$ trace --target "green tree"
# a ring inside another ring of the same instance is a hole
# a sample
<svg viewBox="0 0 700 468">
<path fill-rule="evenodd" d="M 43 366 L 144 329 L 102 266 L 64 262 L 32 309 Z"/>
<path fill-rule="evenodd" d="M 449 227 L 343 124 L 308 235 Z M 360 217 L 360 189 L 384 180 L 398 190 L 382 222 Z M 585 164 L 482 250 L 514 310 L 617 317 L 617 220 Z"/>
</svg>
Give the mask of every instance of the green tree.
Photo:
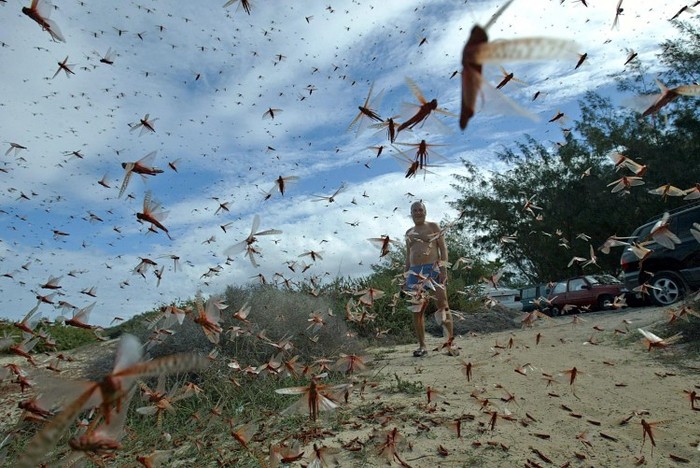
<svg viewBox="0 0 700 468">
<path fill-rule="evenodd" d="M 461 195 L 452 205 L 462 213 L 457 227 L 472 234 L 476 251 L 481 255 L 495 254 L 526 281 L 536 282 L 596 271 L 616 272 L 619 264 L 619 251 L 605 257 L 596 250 L 610 235 L 625 236 L 651 217 L 689 202 L 677 197 L 663 198 L 648 191 L 667 184 L 686 190 L 698 182 L 697 156 L 700 144 L 700 123 L 697 99 L 677 99 L 657 115 L 643 119 L 639 113 L 627 108 L 613 106 L 611 99 L 589 92 L 579 103 L 581 115 L 562 144 L 549 147 L 529 137 L 496 155 L 511 168 L 502 173 L 488 173 L 464 160 L 464 173 L 454 175 L 456 182 L 452 185 Z M 682 38 L 662 44 L 661 62 L 671 67 L 661 78 L 670 86 L 694 82 L 700 74 L 700 33 L 684 23 L 677 27 L 685 34 Z M 620 153 L 647 167 L 643 186 L 613 194 L 609 185 L 624 175 L 634 176 L 628 169 L 616 169 L 609 157 L 610 153 Z M 621 89 L 633 90 L 638 93 L 646 89 L 641 65 L 620 81 Z M 582 262 L 569 263 L 574 256 L 589 258 L 591 246 L 595 250 L 598 266 L 591 264 L 583 269 Z"/>
</svg>

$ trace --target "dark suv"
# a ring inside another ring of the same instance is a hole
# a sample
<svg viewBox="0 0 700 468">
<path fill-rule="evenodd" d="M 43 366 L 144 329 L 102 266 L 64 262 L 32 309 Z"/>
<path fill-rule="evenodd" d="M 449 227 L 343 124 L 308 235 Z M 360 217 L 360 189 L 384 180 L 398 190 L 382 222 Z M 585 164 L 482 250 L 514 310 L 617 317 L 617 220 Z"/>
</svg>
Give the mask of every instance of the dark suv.
<svg viewBox="0 0 700 468">
<path fill-rule="evenodd" d="M 654 304 L 666 306 L 674 303 L 683 298 L 686 292 L 700 287 L 700 244 L 690 231 L 694 223 L 700 223 L 700 203 L 696 203 L 669 212 L 668 222 L 670 229 L 680 240 L 680 244 L 676 244 L 673 250 L 652 241 L 644 247 L 653 250 L 642 261 L 627 247 L 622 254 L 621 259 L 622 279 L 631 293 L 635 290 L 637 297 L 642 296 L 640 286 L 646 283 L 649 287 L 645 288 Z M 655 224 L 663 217 L 660 215 L 639 227 L 633 232 L 631 241 L 640 242 L 650 239 L 650 233 Z"/>
</svg>

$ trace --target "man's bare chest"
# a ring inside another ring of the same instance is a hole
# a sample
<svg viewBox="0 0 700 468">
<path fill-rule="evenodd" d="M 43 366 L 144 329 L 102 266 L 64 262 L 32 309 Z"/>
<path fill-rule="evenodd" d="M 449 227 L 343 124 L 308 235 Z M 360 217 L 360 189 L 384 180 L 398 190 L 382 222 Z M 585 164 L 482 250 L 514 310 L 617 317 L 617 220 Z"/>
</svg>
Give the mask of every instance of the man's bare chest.
<svg viewBox="0 0 700 468">
<path fill-rule="evenodd" d="M 436 234 L 433 229 L 427 227 L 421 228 L 415 227 L 407 232 L 407 239 L 409 243 L 426 244 L 430 244 L 436 240 Z"/>
</svg>

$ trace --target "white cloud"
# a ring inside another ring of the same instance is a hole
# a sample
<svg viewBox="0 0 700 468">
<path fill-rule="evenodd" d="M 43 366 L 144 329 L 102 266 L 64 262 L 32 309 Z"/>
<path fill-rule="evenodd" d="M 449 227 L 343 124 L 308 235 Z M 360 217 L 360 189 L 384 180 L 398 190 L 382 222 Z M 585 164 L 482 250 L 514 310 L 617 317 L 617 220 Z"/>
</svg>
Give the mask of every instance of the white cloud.
<svg viewBox="0 0 700 468">
<path fill-rule="evenodd" d="M 448 111 L 459 112 L 459 76 L 462 48 L 475 21 L 485 24 L 501 2 L 412 1 L 338 4 L 329 11 L 323 2 L 255 2 L 250 16 L 236 9 L 203 8 L 195 2 L 86 3 L 60 2 L 53 16 L 67 40 L 57 44 L 15 5 L 3 4 L 0 36 L 4 86 L 0 90 L 1 141 L 20 143 L 29 149 L 2 157 L 0 188 L 2 271 L 14 278 L 1 277 L 0 315 L 17 318 L 34 304 L 34 290 L 51 275 L 63 275 L 66 300 L 82 306 L 87 303 L 80 290 L 95 284 L 98 294 L 93 320 L 105 325 L 116 315 L 127 317 L 179 297 L 190 297 L 199 287 L 206 293 L 220 292 L 226 285 L 251 282 L 259 272 L 270 280 L 276 271 L 298 279 L 284 264 L 308 249 L 324 250 L 324 258 L 308 273 L 347 276 L 367 274 L 379 251 L 366 239 L 386 234 L 400 239 L 411 223 L 408 213 L 411 200 L 424 199 L 434 220 L 456 215 L 447 203 L 457 197 L 450 185 L 463 157 L 490 171 L 506 169 L 493 155 L 527 132 L 545 141 L 560 139 L 559 126 L 545 122 L 559 109 L 574 114 L 576 100 L 588 89 L 609 89 L 614 74 L 623 73 L 628 48 L 656 72 L 658 44 L 676 33 L 665 19 L 673 14 L 671 2 L 641 1 L 627 4 L 618 29 L 611 30 L 614 6 L 594 1 L 587 9 L 577 2 L 515 1 L 488 31 L 492 40 L 536 35 L 575 39 L 589 58 L 578 71 L 564 61 L 504 65 L 529 85 L 504 87 L 504 93 L 542 118 L 538 124 L 509 114 L 478 113 L 466 132 L 458 132 L 455 119 L 442 118 L 454 133 L 426 136 L 425 128 L 401 135 L 400 140 L 449 144 L 439 151 L 449 159 L 425 178 L 406 179 L 384 136 L 368 130 L 357 137 L 345 131 L 372 84 L 385 95 L 378 110 L 383 117 L 401 113 L 401 102 L 416 102 L 403 79 L 411 76 L 430 100 L 435 96 Z M 260 239 L 260 269 L 255 269 L 241 253 L 227 266 L 224 249 L 247 236 L 255 213 L 262 217 L 261 229 L 280 228 L 284 234 Z M 165 171 L 145 182 L 134 176 L 127 192 L 134 197 L 116 198 L 123 175 L 122 162 L 134 161 L 157 149 L 156 165 Z M 173 235 L 172 241 L 135 221 L 147 189 L 170 212 L 164 223 Z M 145 279 L 132 273 L 139 256 L 157 259 L 167 270 L 159 288 L 151 272 Z M 280 175 L 300 177 L 283 197 L 277 194 L 265 202 L 262 197 Z M 155 134 L 130 133 L 128 126 L 148 114 L 157 120 Z M 331 194 L 343 181 L 349 186 L 332 204 L 310 202 L 314 194 Z M 66 55 L 76 75 L 50 78 Z M 497 65 L 485 66 L 484 74 L 494 85 L 501 78 Z M 110 47 L 116 54 L 113 65 L 102 64 L 94 51 L 104 54 Z M 183 271 L 172 272 L 172 261 L 159 255 L 180 255 Z M 274 120 L 261 117 L 269 107 L 283 109 Z M 103 224 L 85 221 L 89 210 L 104 219 Z M 230 201 L 230 212 L 215 214 L 219 202 Z M 387 145 L 380 159 L 368 146 Z M 218 265 L 223 269 L 210 279 L 201 276 Z M 96 184 L 107 173 L 112 189 Z M 72 269 L 87 271 L 75 278 L 64 276 Z M 63 154 L 80 149 L 83 160 Z M 166 165 L 180 157 L 177 173 Z M 535 90 L 542 90 L 543 98 L 530 102 Z M 54 240 L 53 229 L 70 233 Z M 218 226 L 231 221 L 226 233 Z M 31 260 L 28 272 L 20 266 Z"/>
</svg>

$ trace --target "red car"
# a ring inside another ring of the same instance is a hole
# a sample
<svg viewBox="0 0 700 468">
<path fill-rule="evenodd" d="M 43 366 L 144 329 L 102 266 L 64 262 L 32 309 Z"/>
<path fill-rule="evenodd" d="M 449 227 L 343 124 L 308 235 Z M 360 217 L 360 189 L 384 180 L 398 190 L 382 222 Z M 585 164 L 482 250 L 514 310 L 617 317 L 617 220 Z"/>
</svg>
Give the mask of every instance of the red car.
<svg viewBox="0 0 700 468">
<path fill-rule="evenodd" d="M 554 317 L 572 309 L 585 310 L 603 310 L 611 308 L 618 296 L 625 296 L 628 291 L 622 282 L 610 275 L 597 274 L 574 277 L 557 283 L 548 296 L 546 312 Z"/>
</svg>

